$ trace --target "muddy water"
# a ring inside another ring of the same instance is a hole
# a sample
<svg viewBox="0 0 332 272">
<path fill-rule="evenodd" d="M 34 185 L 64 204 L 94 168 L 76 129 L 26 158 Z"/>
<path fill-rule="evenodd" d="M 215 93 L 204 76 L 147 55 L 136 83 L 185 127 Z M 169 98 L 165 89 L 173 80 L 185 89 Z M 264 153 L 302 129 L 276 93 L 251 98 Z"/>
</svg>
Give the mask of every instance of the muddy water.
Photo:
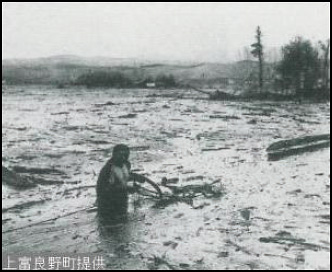
<svg viewBox="0 0 332 272">
<path fill-rule="evenodd" d="M 267 162 L 266 148 L 272 143 L 281 139 L 297 137 L 306 135 L 330 133 L 330 104 L 300 105 L 292 103 L 263 103 L 215 102 L 188 98 L 191 94 L 186 93 L 184 99 L 152 97 L 153 91 L 139 90 L 84 90 L 76 89 L 58 90 L 42 87 L 14 87 L 2 94 L 2 164 L 7 167 L 19 169 L 23 175 L 32 175 L 46 181 L 35 188 L 22 191 L 2 185 L 2 252 L 19 253 L 94 253 L 106 256 L 108 268 L 122 269 L 330 269 L 330 149 L 273 162 Z M 138 196 L 132 196 L 127 221 L 108 226 L 100 221 L 94 208 L 95 200 L 95 191 L 93 187 L 100 169 L 111 154 L 111 147 L 119 142 L 128 144 L 132 150 L 132 163 L 135 170 L 158 182 L 164 177 L 179 179 L 179 185 L 202 184 L 221 179 L 226 195 L 219 199 L 209 199 L 202 197 L 195 199 L 196 209 L 182 203 L 171 205 L 163 209 L 152 209 L 154 202 Z"/>
</svg>

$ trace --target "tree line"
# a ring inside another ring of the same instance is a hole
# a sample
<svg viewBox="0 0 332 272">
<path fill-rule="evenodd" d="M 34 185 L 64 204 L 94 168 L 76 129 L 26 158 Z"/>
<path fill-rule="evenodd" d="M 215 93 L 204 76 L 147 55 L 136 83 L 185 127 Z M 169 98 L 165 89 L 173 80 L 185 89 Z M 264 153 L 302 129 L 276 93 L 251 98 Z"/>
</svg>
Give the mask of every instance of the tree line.
<svg viewBox="0 0 332 272">
<path fill-rule="evenodd" d="M 302 37 L 297 37 L 281 48 L 281 58 L 276 64 L 274 74 L 275 80 L 273 84 L 275 88 L 284 91 L 291 91 L 296 97 L 303 98 L 330 98 L 330 40 L 323 42 L 321 41 L 316 45 L 311 41 Z M 258 59 L 258 87 L 261 92 L 264 91 L 264 63 L 264 48 L 262 40 L 263 35 L 260 27 L 258 27 L 256 31 L 256 42 L 251 45 L 252 50 L 251 53 L 253 57 Z"/>
<path fill-rule="evenodd" d="M 76 85 L 81 85 L 85 86 L 89 88 L 99 87 L 116 88 L 141 88 L 147 87 L 148 83 L 153 83 L 157 87 L 167 88 L 176 87 L 177 83 L 174 76 L 170 74 L 170 75 L 161 74 L 156 76 L 155 78 L 149 76 L 144 78 L 141 80 L 135 80 L 131 77 L 122 72 L 116 71 L 110 71 L 112 72 L 104 71 L 93 71 L 79 76 L 75 82 Z"/>
</svg>

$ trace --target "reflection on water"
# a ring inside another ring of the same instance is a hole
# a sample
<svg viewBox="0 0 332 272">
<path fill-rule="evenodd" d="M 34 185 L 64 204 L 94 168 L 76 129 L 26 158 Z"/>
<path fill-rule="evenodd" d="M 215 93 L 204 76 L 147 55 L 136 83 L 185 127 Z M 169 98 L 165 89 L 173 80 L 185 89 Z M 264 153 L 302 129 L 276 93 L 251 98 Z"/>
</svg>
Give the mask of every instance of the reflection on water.
<svg viewBox="0 0 332 272">
<path fill-rule="evenodd" d="M 140 232 L 141 224 L 145 217 L 145 216 L 138 212 L 136 208 L 129 205 L 132 209 L 128 209 L 128 203 L 126 202 L 120 206 L 106 207 L 108 208 L 102 207 L 98 208 L 98 228 L 99 232 L 100 240 L 104 247 L 104 251 L 110 254 L 113 254 L 117 256 L 121 256 L 129 254 L 127 247 L 140 237 Z"/>
<path fill-rule="evenodd" d="M 98 211 L 98 223 L 99 247 L 104 256 L 107 269 L 115 270 L 123 270 L 123 267 L 131 266 L 132 267 L 136 267 L 142 262 L 141 255 L 137 256 L 135 254 L 140 251 L 137 247 L 138 241 L 142 240 L 142 228 L 144 225 L 143 221 L 145 217 L 141 215 L 143 214 L 130 212 L 120 213 L 119 212 L 107 215 L 104 211 Z"/>
<path fill-rule="evenodd" d="M 98 223 L 99 233 L 102 241 L 112 244 L 112 245 L 121 244 L 125 243 L 130 242 L 130 233 L 128 230 L 128 223 L 129 223 L 127 214 L 121 217 L 109 219 L 98 213 Z"/>
<path fill-rule="evenodd" d="M 137 241 L 141 240 L 141 233 L 142 222 L 136 218 L 136 215 L 126 213 L 113 219 L 102 217 L 99 212 L 98 219 L 99 247 L 105 259 L 106 268 L 112 270 L 121 270 L 129 265 L 131 267 L 137 267 L 142 263 L 141 254 L 137 257 L 136 253 L 141 251 L 137 247 Z"/>
<path fill-rule="evenodd" d="M 125 231 L 126 227 L 128 223 L 128 202 L 127 198 L 122 201 L 112 201 L 108 200 L 108 202 L 102 201 L 99 198 L 98 203 L 98 217 L 99 227 L 100 233 L 104 241 L 117 242 L 122 243 L 122 236 Z"/>
</svg>

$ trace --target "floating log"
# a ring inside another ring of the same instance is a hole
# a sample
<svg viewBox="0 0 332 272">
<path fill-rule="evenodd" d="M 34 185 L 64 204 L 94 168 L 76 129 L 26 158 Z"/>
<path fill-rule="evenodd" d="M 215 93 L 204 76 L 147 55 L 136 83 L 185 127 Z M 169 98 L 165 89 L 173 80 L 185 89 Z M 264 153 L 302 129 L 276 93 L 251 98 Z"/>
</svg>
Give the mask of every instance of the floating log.
<svg viewBox="0 0 332 272">
<path fill-rule="evenodd" d="M 43 175 L 66 175 L 66 173 L 62 171 L 52 168 L 32 168 L 20 166 L 15 166 L 14 168 L 13 166 L 13 171 L 20 174 L 26 174 Z"/>
<path fill-rule="evenodd" d="M 58 172 L 57 170 L 45 169 L 38 169 L 19 167 L 14 167 L 12 171 L 3 166 L 2 167 L 2 183 L 12 187 L 16 189 L 28 189 L 36 187 L 38 185 L 49 185 L 64 184 L 64 180 L 47 180 L 43 178 L 39 178 L 31 174 L 45 174 L 49 172 L 47 171 L 52 171 L 52 174 L 60 175 L 63 172 Z"/>
<path fill-rule="evenodd" d="M 287 140 L 277 142 L 273 144 L 267 149 L 269 161 L 277 161 L 287 157 L 298 155 L 310 152 L 314 152 L 320 150 L 330 147 L 330 134 L 324 134 L 326 135 L 309 136 Z"/>
</svg>

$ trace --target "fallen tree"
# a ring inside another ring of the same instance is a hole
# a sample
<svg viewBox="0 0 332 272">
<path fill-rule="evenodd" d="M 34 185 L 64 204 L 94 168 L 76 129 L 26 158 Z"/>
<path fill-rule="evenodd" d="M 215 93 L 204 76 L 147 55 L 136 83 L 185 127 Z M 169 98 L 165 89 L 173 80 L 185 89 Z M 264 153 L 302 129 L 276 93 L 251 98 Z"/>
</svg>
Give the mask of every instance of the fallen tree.
<svg viewBox="0 0 332 272">
<path fill-rule="evenodd" d="M 287 140 L 280 141 L 275 143 L 268 147 L 267 151 L 268 153 L 268 159 L 271 161 L 277 161 L 290 156 L 299 155 L 304 153 L 313 152 L 326 148 L 330 148 L 330 134 L 324 134 L 326 135 L 309 136 L 303 137 Z"/>
<path fill-rule="evenodd" d="M 58 170 L 53 170 L 32 168 L 30 169 L 22 167 L 14 167 L 12 171 L 2 165 L 2 183 L 17 189 L 21 190 L 33 188 L 39 185 L 54 185 L 58 184 L 60 185 L 65 183 L 62 179 L 58 180 L 49 180 L 42 178 L 36 177 L 35 173 L 36 174 L 41 174 L 50 173 L 49 171 L 53 171 L 52 173 L 57 173 L 58 176 L 60 172 L 54 172 Z"/>
</svg>

